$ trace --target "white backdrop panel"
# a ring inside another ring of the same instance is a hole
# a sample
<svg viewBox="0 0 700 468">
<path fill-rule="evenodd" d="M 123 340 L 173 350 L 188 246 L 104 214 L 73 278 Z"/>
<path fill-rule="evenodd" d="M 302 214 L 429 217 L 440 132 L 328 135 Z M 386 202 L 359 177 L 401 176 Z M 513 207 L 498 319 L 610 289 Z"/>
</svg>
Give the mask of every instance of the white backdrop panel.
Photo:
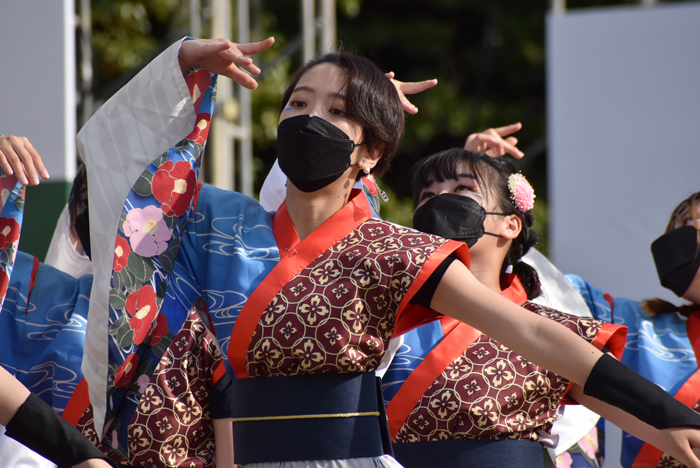
<svg viewBox="0 0 700 468">
<path fill-rule="evenodd" d="M 651 8 L 631 7 L 573 11 L 561 16 L 549 16 L 547 21 L 549 174 L 551 257 L 561 271 L 577 274 L 613 295 L 639 299 L 659 296 L 679 302 L 673 294 L 660 286 L 650 251 L 650 243 L 662 234 L 671 212 L 679 202 L 700 188 L 700 62 L 697 51 L 700 40 L 700 3 L 686 3 Z"/>
<path fill-rule="evenodd" d="M 41 156 L 54 181 L 73 180 L 75 169 L 76 106 L 74 4 L 73 0 L 34 0 L 30 1 L 0 1 L 0 41 L 3 45 L 0 55 L 0 133 L 7 135 L 13 134 L 28 137 Z"/>
</svg>

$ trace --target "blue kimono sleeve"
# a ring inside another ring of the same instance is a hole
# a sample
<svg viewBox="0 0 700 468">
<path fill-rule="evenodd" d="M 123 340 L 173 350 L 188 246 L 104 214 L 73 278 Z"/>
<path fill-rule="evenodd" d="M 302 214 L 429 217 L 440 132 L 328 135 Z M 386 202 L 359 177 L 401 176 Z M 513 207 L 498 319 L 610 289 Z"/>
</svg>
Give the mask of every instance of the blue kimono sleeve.
<svg viewBox="0 0 700 468">
<path fill-rule="evenodd" d="M 264 210 L 256 200 L 238 193 L 219 189 L 205 184 L 199 190 L 196 208 L 187 223 L 173 273 L 173 299 L 187 302 L 203 297 L 228 371 L 232 371 L 228 363 L 228 345 L 235 321 L 251 293 L 279 261 L 279 254 L 272 230 L 273 214 Z"/>
<path fill-rule="evenodd" d="M 0 328 L 2 335 L 0 342 L 0 363 L 31 391 L 40 397 L 60 414 L 64 409 L 69 399 L 82 377 L 81 367 L 86 328 L 90 290 L 92 286 L 92 274 L 77 279 L 50 266 L 37 262 L 33 256 L 18 251 L 6 299 L 0 317 Z"/>
</svg>

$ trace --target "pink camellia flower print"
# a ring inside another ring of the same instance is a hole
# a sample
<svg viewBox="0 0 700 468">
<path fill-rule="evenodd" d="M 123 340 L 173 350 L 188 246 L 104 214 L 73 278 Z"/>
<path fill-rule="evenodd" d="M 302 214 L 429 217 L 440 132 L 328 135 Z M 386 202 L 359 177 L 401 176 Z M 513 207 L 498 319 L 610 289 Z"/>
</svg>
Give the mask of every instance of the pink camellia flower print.
<svg viewBox="0 0 700 468">
<path fill-rule="evenodd" d="M 139 208 L 132 209 L 127 215 L 123 225 L 124 234 L 129 238 L 129 242 L 133 251 L 144 257 L 150 257 L 158 255 L 165 251 L 168 246 L 168 242 L 172 236 L 172 232 L 168 227 L 163 218 L 162 210 L 158 207 L 154 206 L 149 206 L 143 209 Z"/>
</svg>

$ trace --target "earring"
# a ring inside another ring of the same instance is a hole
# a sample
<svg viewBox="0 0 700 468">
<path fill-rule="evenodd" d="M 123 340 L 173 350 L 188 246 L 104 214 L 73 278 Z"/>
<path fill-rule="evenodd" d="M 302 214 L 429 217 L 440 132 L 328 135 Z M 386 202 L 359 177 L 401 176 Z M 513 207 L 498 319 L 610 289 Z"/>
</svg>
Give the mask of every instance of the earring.
<svg viewBox="0 0 700 468">
<path fill-rule="evenodd" d="M 370 173 L 370 168 L 368 167 L 367 166 L 365 162 L 362 162 L 360 166 L 363 171 L 365 175 L 369 175 Z"/>
</svg>

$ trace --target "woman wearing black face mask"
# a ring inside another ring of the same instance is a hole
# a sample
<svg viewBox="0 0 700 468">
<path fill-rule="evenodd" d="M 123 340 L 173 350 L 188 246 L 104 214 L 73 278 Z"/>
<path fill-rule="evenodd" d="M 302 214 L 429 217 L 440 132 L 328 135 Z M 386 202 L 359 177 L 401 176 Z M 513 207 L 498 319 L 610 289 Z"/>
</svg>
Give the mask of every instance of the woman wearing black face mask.
<svg viewBox="0 0 700 468">
<path fill-rule="evenodd" d="M 473 466 L 544 467 L 543 447 L 557 445 L 549 431 L 558 416 L 557 408 L 567 392 L 570 381 L 529 362 L 492 338 L 466 325 L 445 317 L 438 323 L 429 324 L 408 333 L 384 379 L 390 432 L 396 457 L 405 467 Z M 536 233 L 532 231 L 534 192 L 512 162 L 458 149 L 453 149 L 427 157 L 413 168 L 414 201 L 417 207 L 414 218 L 414 228 L 442 236 L 465 241 L 470 247 L 470 269 L 479 281 L 525 309 L 561 323 L 599 348 L 606 347 L 619 358 L 624 344 L 625 328 L 561 313 L 529 301 L 540 295 L 540 283 L 536 270 L 520 260 L 528 250 L 539 243 Z M 580 386 L 568 395 L 583 395 Z"/>
<path fill-rule="evenodd" d="M 597 349 L 554 322 L 524 311 L 479 283 L 467 269 L 467 246 L 370 218 L 364 196 L 351 188 L 361 173 L 383 172 L 396 149 L 404 120 L 399 97 L 390 81 L 370 61 L 342 53 L 325 55 L 309 63 L 294 75 L 283 101 L 278 146 L 289 180 L 285 204 L 274 214 L 265 212 L 256 202 L 238 194 L 192 185 L 210 116 L 211 78 L 204 70 L 189 71 L 194 64 L 238 79 L 253 88 L 255 80 L 236 69 L 236 64 L 255 74 L 257 70 L 241 53 L 255 53 L 271 45 L 270 40 L 254 45 L 238 46 L 222 40 L 177 43 L 141 73 L 148 79 L 135 82 L 100 109 L 78 136 L 79 148 L 100 191 L 90 195 L 90 212 L 105 221 L 105 236 L 118 236 L 138 257 L 128 258 L 148 267 L 137 271 L 136 285 L 118 282 L 124 275 L 112 275 L 109 310 L 101 316 L 115 329 L 123 325 L 131 311 L 121 308 L 120 296 L 137 303 L 136 319 L 151 320 L 152 309 L 175 320 L 178 310 L 204 295 L 216 331 L 234 374 L 234 435 L 236 462 L 258 466 L 362 466 L 390 466 L 395 462 L 386 455 L 382 409 L 372 372 L 377 368 L 390 337 L 444 313 L 471 323 L 531 358 L 609 397 L 608 401 L 622 405 L 599 377 L 608 374 L 607 361 Z M 104 347 L 86 358 L 96 375 L 86 377 L 99 384 L 100 368 L 110 380 L 109 368 L 126 369 L 124 356 L 142 355 L 148 348 L 147 340 L 121 345 L 105 329 L 89 331 L 88 337 L 104 337 Z M 657 432 L 659 443 L 700 467 L 691 447 L 700 445 L 700 429 L 662 429 Z M 137 181 L 133 192 L 100 200 L 101 193 L 108 193 L 115 159 L 128 173 L 127 181 Z M 114 415 L 125 396 L 119 390 L 106 399 L 97 388 L 90 399 Z M 94 261 L 99 264 L 115 261 L 111 248 L 92 247 Z M 127 208 L 120 207 L 110 225 L 107 204 L 128 196 Z M 416 294 L 432 308 L 404 314 Z M 140 135 L 127 141 L 105 140 L 104 135 L 130 134 L 130 130 Z M 136 108 L 145 101 L 155 107 L 145 115 Z M 135 95 L 157 97 L 154 101 L 129 99 Z M 101 302 L 93 295 L 91 315 Z M 112 367 L 98 360 L 108 354 Z M 130 389 L 129 376 L 118 374 Z M 445 261 L 453 252 L 459 261 Z M 538 340 L 541 333 L 551 338 L 545 342 Z M 113 437 L 122 440 L 116 425 Z M 156 123 L 143 124 L 152 115 Z M 153 82 L 156 75 L 166 83 Z"/>
<path fill-rule="evenodd" d="M 629 327 L 629 338 L 622 361 L 641 374 L 665 389 L 677 399 L 692 408 L 696 408 L 700 398 L 700 377 L 697 360 L 700 355 L 700 260 L 698 248 L 698 237 L 700 233 L 700 192 L 696 192 L 678 205 L 671 215 L 665 233 L 652 243 L 651 250 L 661 284 L 691 303 L 679 306 L 660 299 L 651 299 L 640 302 L 620 297 L 612 297 L 576 276 L 568 275 L 570 281 L 582 293 L 593 315 L 599 319 L 623 324 Z M 665 463 L 669 466 L 680 466 L 678 461 L 627 434 L 622 440 L 622 465 L 626 468 L 638 468 Z"/>
</svg>

